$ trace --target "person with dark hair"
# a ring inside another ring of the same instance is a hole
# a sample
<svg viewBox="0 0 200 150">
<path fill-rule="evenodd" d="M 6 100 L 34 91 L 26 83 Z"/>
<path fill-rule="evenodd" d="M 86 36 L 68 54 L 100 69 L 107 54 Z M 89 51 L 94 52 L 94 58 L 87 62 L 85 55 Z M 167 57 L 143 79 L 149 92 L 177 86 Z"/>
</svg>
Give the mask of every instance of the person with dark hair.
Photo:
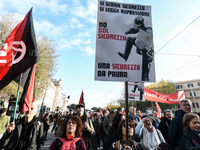
<svg viewBox="0 0 200 150">
<path fill-rule="evenodd" d="M 44 119 L 42 121 L 44 125 L 44 141 L 48 141 L 47 140 L 46 137 L 47 139 L 47 134 L 50 127 L 50 120 L 49 113 L 47 113 L 44 115 Z"/>
<path fill-rule="evenodd" d="M 135 127 L 132 121 L 129 118 L 128 125 L 128 133 L 129 145 L 125 145 L 126 135 L 126 129 L 125 120 L 122 120 L 119 124 L 118 130 L 119 136 L 120 139 L 117 141 L 111 144 L 109 150 L 143 150 L 142 146 L 135 141 L 133 140 L 135 131 Z"/>
<path fill-rule="evenodd" d="M 4 148 L 4 150 L 42 150 L 43 148 L 44 142 L 44 138 L 43 123 L 40 122 L 36 116 L 37 110 L 35 105 L 33 104 L 29 110 L 25 112 L 25 117 L 22 118 L 18 120 L 14 123 L 15 122 L 11 122 L 3 136 L 0 141 L 0 149 Z"/>
<path fill-rule="evenodd" d="M 184 145 L 185 150 L 196 150 L 200 149 L 200 140 L 199 136 L 200 130 L 200 123 L 199 116 L 195 114 L 191 113 L 187 113 L 189 114 L 185 114 L 183 118 L 183 124 L 184 128 L 183 132 L 184 132 L 182 137 Z"/>
<path fill-rule="evenodd" d="M 70 149 L 82 150 L 86 150 L 85 142 L 84 141 L 81 137 L 82 137 L 82 124 L 80 118 L 76 116 L 69 116 L 65 121 L 63 124 L 62 131 L 60 137 L 60 138 L 55 139 L 52 143 L 49 149 L 50 150 L 56 150 L 67 149 L 72 150 Z"/>
<path fill-rule="evenodd" d="M 9 124 L 9 118 L 6 114 L 7 110 L 6 108 L 2 108 L 0 111 L 0 140 L 1 138 L 2 137 L 4 132 L 5 132 L 5 128 L 7 128 Z"/>
<path fill-rule="evenodd" d="M 135 132 L 135 133 L 140 139 L 140 144 L 143 146 L 144 150 L 156 150 L 160 148 L 159 145 L 161 142 L 165 142 L 165 141 L 161 133 L 158 129 L 154 129 L 156 128 L 152 125 L 152 121 L 150 117 L 151 116 L 146 115 L 142 117 L 141 120 L 136 127 Z"/>
<path fill-rule="evenodd" d="M 109 149 L 110 145 L 114 142 L 118 141 L 120 138 L 118 131 L 118 127 L 120 122 L 125 119 L 125 118 L 124 114 L 119 113 L 115 115 L 112 121 L 113 124 L 112 125 L 109 131 L 106 144 L 105 147 L 106 150 Z"/>
<path fill-rule="evenodd" d="M 183 116 L 187 113 L 191 112 L 191 106 L 192 108 L 191 104 L 192 104 L 190 100 L 188 99 L 184 99 L 182 100 L 181 100 L 179 104 L 180 108 L 176 113 L 175 111 L 175 116 L 172 120 L 169 130 L 169 137 L 172 143 L 173 143 L 173 147 L 176 149 L 184 150 L 184 144 L 182 140 L 183 128 Z"/>
<path fill-rule="evenodd" d="M 100 129 L 101 125 L 100 127 L 99 117 L 97 113 L 96 113 L 92 116 L 94 117 L 94 121 L 92 121 L 94 129 L 96 133 L 96 137 L 92 140 L 93 148 L 96 150 L 98 146 L 100 149 Z"/>
<path fill-rule="evenodd" d="M 112 109 L 110 112 L 105 118 L 102 125 L 103 137 L 103 150 L 107 150 L 105 148 L 108 136 L 109 131 L 112 125 L 112 121 L 115 115 L 115 113 Z"/>
<path fill-rule="evenodd" d="M 87 118 L 86 114 L 84 114 L 84 105 L 82 104 L 78 104 L 76 107 L 77 116 L 80 117 L 82 124 L 83 130 L 82 134 L 83 132 L 83 136 L 82 137 L 84 140 L 86 147 L 87 150 L 93 150 L 92 139 L 95 138 L 96 133 L 93 126 L 91 119 Z"/>
<path fill-rule="evenodd" d="M 171 140 L 169 138 L 168 133 L 172 118 L 172 111 L 168 109 L 167 108 L 164 112 L 164 117 L 163 117 L 161 122 L 159 124 L 159 128 L 158 128 L 162 134 L 166 142 L 170 144 L 171 145 L 172 145 Z"/>
</svg>

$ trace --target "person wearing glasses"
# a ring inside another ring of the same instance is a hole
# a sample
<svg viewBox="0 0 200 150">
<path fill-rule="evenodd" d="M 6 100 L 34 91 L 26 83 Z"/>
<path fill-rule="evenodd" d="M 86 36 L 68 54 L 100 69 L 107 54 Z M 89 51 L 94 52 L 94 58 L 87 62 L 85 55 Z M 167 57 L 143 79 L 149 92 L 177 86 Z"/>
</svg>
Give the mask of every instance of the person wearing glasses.
<svg viewBox="0 0 200 150">
<path fill-rule="evenodd" d="M 181 100 L 179 104 L 180 108 L 176 113 L 175 111 L 175 116 L 172 121 L 169 129 L 169 137 L 171 141 L 173 144 L 173 146 L 175 150 L 179 148 L 179 150 L 183 150 L 184 148 L 184 144 L 182 139 L 183 131 L 183 117 L 186 113 L 190 113 L 191 111 L 191 101 L 188 99 L 184 99 L 182 100 Z"/>
<path fill-rule="evenodd" d="M 128 125 L 128 131 L 129 145 L 125 145 L 126 135 L 126 129 L 125 120 L 122 120 L 119 124 L 118 130 L 119 134 L 120 140 L 119 140 L 115 142 L 110 146 L 109 150 L 143 150 L 142 146 L 135 141 L 133 140 L 135 131 L 135 127 L 132 121 L 129 118 Z"/>
<path fill-rule="evenodd" d="M 183 137 L 184 146 L 186 150 L 196 150 L 200 149 L 200 140 L 199 136 L 200 130 L 200 124 L 199 117 L 198 115 L 191 113 L 187 113 L 189 114 L 185 114 L 183 120 L 184 131 L 183 135 L 182 139 Z"/>
</svg>

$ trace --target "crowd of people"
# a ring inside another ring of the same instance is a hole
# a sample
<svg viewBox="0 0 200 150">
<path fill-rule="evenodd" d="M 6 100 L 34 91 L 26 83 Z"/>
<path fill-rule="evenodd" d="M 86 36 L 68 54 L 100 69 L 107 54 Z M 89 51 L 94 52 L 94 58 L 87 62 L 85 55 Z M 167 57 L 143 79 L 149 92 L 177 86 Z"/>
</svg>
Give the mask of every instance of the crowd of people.
<svg viewBox="0 0 200 150">
<path fill-rule="evenodd" d="M 200 132 L 200 126 L 199 117 L 197 114 L 191 113 L 191 101 L 187 99 L 182 99 L 179 105 L 179 109 L 173 115 L 171 110 L 167 109 L 163 112 L 162 118 L 158 117 L 157 111 L 153 111 L 151 115 L 145 114 L 133 107 L 129 107 L 128 121 L 125 120 L 125 114 L 112 110 L 108 113 L 101 114 L 95 113 L 90 116 L 86 115 L 83 104 L 79 104 L 76 106 L 76 110 L 71 110 L 65 114 L 61 113 L 52 114 L 46 113 L 39 120 L 36 116 L 36 109 L 33 103 L 30 110 L 25 112 L 25 116 L 13 122 L 9 123 L 9 119 L 6 115 L 6 110 L 4 107 L 0 112 L 0 149 L 11 150 L 42 150 L 44 143 L 48 136 L 48 131 L 52 123 L 51 132 L 54 132 L 55 139 L 51 144 L 49 150 L 97 150 L 103 142 L 103 150 L 196 150 L 200 149 L 200 140 L 199 136 Z M 126 127 L 128 127 L 128 146 L 126 143 L 127 136 L 126 135 Z M 129 125 L 125 125 L 127 121 Z"/>
</svg>

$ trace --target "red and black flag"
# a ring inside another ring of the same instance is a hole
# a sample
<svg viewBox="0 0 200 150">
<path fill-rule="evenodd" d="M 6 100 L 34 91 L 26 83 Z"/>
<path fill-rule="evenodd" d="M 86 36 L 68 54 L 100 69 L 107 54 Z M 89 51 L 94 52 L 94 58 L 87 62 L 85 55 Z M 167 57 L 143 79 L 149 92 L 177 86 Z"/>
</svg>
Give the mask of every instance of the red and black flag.
<svg viewBox="0 0 200 150">
<path fill-rule="evenodd" d="M 0 51 L 0 89 L 1 89 L 10 83 L 12 80 L 19 79 L 20 74 L 25 72 L 32 67 L 33 67 L 33 65 L 39 61 L 39 56 L 35 35 L 35 30 L 34 32 L 32 13 L 32 7 L 31 9 L 25 17 L 14 29 L 4 43 Z M 22 87 L 25 83 L 26 82 L 22 82 Z"/>
<path fill-rule="evenodd" d="M 83 93 L 83 89 L 80 97 L 79 104 L 83 104 L 84 106 L 84 123 L 86 121 L 87 117 L 85 107 L 85 103 Z"/>
<path fill-rule="evenodd" d="M 34 64 L 36 64 L 39 60 L 39 56 L 38 49 L 35 36 L 35 30 L 34 32 L 32 13 L 32 7 L 31 9 L 27 14 L 23 20 L 15 27 L 9 36 L 4 43 L 1 49 L 0 50 L 0 90 L 10 83 L 13 79 L 17 82 L 19 81 L 21 73 L 22 75 L 22 80 L 21 85 L 24 89 L 25 94 L 27 90 L 26 88 L 30 85 L 29 84 L 31 77 Z M 20 103 L 24 103 L 24 102 L 21 98 Z"/>
<path fill-rule="evenodd" d="M 26 111 L 28 111 L 31 107 L 32 102 L 34 102 L 34 95 L 35 79 L 35 66 L 37 65 L 35 65 L 32 67 L 31 68 L 28 75 L 24 88 L 20 101 L 19 106 L 19 110 L 21 113 L 21 114 L 25 112 Z"/>
</svg>

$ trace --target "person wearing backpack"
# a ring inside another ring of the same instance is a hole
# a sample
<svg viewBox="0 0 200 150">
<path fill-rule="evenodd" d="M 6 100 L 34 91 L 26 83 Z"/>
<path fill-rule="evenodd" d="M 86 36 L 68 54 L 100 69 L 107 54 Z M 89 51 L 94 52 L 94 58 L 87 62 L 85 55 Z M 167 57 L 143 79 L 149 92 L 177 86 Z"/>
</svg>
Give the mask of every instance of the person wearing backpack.
<svg viewBox="0 0 200 150">
<path fill-rule="evenodd" d="M 86 150 L 85 142 L 84 141 L 81 137 L 82 137 L 82 125 L 81 121 L 79 117 L 72 115 L 74 116 L 69 116 L 64 123 L 63 126 L 60 138 L 56 138 L 52 143 L 49 149 L 50 150 Z"/>
</svg>

